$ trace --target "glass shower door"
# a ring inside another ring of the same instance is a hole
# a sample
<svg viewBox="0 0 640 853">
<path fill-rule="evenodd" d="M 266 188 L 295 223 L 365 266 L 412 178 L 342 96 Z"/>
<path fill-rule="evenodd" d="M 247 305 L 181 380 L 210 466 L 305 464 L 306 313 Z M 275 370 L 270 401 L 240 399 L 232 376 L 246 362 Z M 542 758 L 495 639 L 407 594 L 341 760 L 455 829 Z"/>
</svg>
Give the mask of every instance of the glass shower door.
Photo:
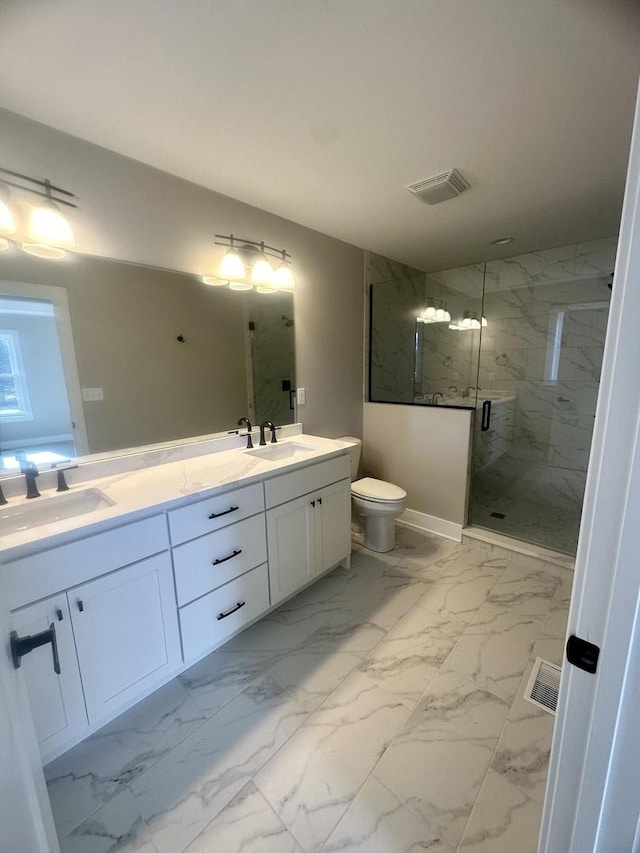
<svg viewBox="0 0 640 853">
<path fill-rule="evenodd" d="M 568 554 L 575 554 L 602 361 L 616 240 L 582 244 L 486 263 L 483 311 L 487 326 L 482 327 L 469 518 L 471 524 Z"/>
</svg>

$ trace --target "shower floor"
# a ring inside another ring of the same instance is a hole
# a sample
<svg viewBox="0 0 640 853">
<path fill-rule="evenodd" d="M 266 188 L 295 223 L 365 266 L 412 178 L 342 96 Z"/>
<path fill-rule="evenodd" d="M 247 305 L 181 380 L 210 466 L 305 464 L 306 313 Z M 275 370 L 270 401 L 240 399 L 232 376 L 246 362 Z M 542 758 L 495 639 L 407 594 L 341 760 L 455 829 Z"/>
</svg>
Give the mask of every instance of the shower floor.
<svg viewBox="0 0 640 853">
<path fill-rule="evenodd" d="M 559 492 L 551 483 L 548 467 L 534 464 L 527 465 L 504 456 L 494 464 L 474 473 L 469 513 L 469 524 L 563 553 L 575 557 L 582 507 L 582 482 L 575 483 L 573 498 Z M 569 475 L 575 479 L 575 472 L 569 471 Z"/>
</svg>

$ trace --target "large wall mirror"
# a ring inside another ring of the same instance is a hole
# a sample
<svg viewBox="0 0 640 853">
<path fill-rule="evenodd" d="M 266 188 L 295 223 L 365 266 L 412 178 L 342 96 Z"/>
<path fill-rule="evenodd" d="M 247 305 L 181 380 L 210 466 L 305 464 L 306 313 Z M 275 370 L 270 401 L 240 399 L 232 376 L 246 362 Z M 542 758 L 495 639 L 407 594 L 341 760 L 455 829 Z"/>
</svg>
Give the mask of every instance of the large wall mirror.
<svg viewBox="0 0 640 853">
<path fill-rule="evenodd" d="M 0 447 L 3 469 L 9 474 L 16 466 L 16 451 L 44 464 L 63 458 L 101 453 L 118 454 L 132 447 L 186 439 L 235 429 L 238 418 L 247 416 L 256 423 L 269 419 L 278 425 L 292 422 L 295 369 L 293 295 L 289 293 L 234 292 L 224 287 L 209 287 L 191 275 L 128 263 L 77 255 L 56 264 L 13 252 L 0 258 Z"/>
</svg>

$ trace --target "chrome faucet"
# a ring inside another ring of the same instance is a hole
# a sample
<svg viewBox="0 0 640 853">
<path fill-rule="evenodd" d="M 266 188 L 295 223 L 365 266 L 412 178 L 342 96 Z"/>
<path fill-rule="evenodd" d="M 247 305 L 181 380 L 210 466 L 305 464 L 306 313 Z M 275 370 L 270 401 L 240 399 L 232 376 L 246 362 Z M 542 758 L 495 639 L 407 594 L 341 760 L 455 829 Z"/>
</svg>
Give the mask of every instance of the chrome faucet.
<svg viewBox="0 0 640 853">
<path fill-rule="evenodd" d="M 266 420 L 260 424 L 260 443 L 259 441 L 260 446 L 266 445 L 265 434 L 265 428 L 269 426 L 271 433 L 271 443 L 277 443 L 276 432 L 276 428 L 272 421 Z"/>
<path fill-rule="evenodd" d="M 252 433 L 252 425 L 249 419 L 245 417 L 243 417 L 238 420 L 237 425 L 240 426 L 243 424 L 247 424 L 247 449 L 252 449 L 253 445 L 251 433 Z"/>
</svg>

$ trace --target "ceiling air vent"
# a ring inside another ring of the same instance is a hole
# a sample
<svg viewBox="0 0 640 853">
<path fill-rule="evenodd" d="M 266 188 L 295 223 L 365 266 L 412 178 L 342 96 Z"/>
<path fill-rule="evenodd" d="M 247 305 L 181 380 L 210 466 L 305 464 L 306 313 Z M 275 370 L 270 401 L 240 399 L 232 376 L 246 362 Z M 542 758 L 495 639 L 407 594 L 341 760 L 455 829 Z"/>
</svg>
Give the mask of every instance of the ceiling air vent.
<svg viewBox="0 0 640 853">
<path fill-rule="evenodd" d="M 442 174 L 417 182 L 406 187 L 408 191 L 425 203 L 433 205 L 456 197 L 471 186 L 455 168 Z"/>
</svg>

